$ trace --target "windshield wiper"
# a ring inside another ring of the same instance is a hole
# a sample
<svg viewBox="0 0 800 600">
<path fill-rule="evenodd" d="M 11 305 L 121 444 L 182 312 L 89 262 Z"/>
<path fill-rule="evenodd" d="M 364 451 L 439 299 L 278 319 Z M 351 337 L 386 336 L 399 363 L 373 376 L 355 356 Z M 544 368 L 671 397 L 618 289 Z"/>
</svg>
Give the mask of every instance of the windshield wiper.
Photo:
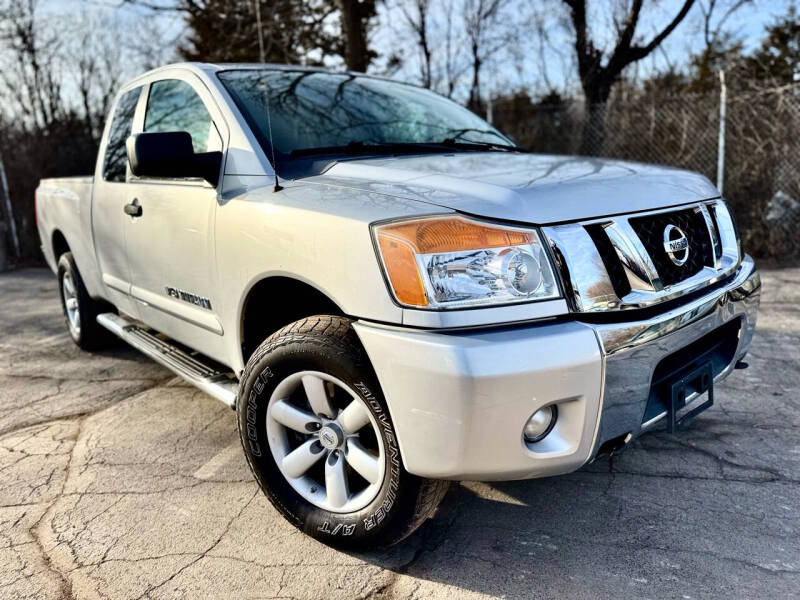
<svg viewBox="0 0 800 600">
<path fill-rule="evenodd" d="M 421 150 L 436 151 L 446 150 L 446 145 L 435 143 L 369 142 L 369 143 L 358 140 L 343 145 L 295 149 L 290 152 L 291 156 L 303 156 L 333 154 L 343 154 L 356 155 L 380 153 L 407 152 L 417 152 Z"/>
<path fill-rule="evenodd" d="M 339 154 L 355 155 L 376 154 L 389 154 L 397 152 L 404 152 L 411 153 L 423 151 L 428 152 L 447 152 L 455 149 L 462 150 L 483 151 L 488 150 L 505 151 L 528 152 L 516 146 L 489 142 L 461 141 L 451 138 L 447 138 L 439 142 L 366 142 L 359 140 L 355 140 L 343 145 L 295 149 L 290 152 L 291 156 L 296 157 L 316 155 Z"/>
<path fill-rule="evenodd" d="M 441 145 L 460 149 L 487 150 L 485 149 L 513 152 L 525 153 L 530 151 L 518 146 L 512 145 L 489 142 L 477 141 L 463 141 L 452 138 L 446 138 L 440 142 Z"/>
</svg>

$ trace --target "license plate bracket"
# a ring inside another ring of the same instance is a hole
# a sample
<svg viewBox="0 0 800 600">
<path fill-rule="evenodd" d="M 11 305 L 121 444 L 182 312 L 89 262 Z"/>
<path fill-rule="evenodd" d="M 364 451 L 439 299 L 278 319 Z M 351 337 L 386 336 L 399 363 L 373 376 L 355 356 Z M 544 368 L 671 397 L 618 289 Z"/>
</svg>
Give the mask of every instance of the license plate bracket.
<svg viewBox="0 0 800 600">
<path fill-rule="evenodd" d="M 710 361 L 697 366 L 671 383 L 670 403 L 667 408 L 667 432 L 673 433 L 679 428 L 683 426 L 699 414 L 713 405 L 714 400 L 712 363 Z M 707 392 L 708 397 L 705 401 L 688 411 L 678 414 L 680 410 L 686 406 L 686 400 L 688 396 L 695 393 L 701 395 Z"/>
</svg>

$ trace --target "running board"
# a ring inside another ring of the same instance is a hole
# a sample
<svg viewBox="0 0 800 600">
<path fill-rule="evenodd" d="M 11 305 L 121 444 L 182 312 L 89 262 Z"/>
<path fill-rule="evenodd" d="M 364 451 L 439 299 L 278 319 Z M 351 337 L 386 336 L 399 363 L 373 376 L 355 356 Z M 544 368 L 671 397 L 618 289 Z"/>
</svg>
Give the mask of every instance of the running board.
<svg viewBox="0 0 800 600">
<path fill-rule="evenodd" d="M 119 315 L 112 313 L 104 313 L 97 316 L 96 322 L 150 358 L 166 367 L 189 383 L 234 409 L 238 388 L 238 382 L 233 375 L 216 369 L 174 345 L 158 337 L 145 328 Z"/>
</svg>

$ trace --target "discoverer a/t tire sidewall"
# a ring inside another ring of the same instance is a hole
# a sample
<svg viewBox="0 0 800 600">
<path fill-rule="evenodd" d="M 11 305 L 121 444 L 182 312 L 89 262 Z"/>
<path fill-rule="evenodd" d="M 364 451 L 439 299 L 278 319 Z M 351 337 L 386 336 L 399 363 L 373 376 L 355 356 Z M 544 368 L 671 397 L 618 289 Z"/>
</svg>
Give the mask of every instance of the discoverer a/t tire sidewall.
<svg viewBox="0 0 800 600">
<path fill-rule="evenodd" d="M 347 319 L 336 317 L 321 316 L 302 320 L 283 329 L 266 340 L 249 360 L 242 377 L 237 404 L 239 431 L 246 457 L 256 479 L 268 498 L 287 520 L 306 533 L 327 544 L 339 547 L 362 548 L 391 545 L 409 535 L 434 510 L 429 505 L 431 483 L 438 490 L 445 482 L 433 482 L 411 475 L 403 468 L 393 424 L 376 378 L 361 346 Z M 385 476 L 377 495 L 367 506 L 356 512 L 344 514 L 327 511 L 312 504 L 299 495 L 279 470 L 269 446 L 266 427 L 267 407 L 272 394 L 278 384 L 290 375 L 300 371 L 319 371 L 336 377 L 362 399 L 377 423 L 384 446 Z"/>
</svg>

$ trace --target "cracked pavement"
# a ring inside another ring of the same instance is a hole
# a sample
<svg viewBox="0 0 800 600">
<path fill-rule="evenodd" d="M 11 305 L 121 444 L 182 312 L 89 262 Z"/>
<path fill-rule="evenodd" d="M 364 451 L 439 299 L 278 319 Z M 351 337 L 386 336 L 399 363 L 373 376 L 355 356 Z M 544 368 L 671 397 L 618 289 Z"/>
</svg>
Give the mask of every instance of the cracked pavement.
<svg viewBox="0 0 800 600">
<path fill-rule="evenodd" d="M 124 345 L 90 355 L 71 344 L 61 313 L 54 276 L 39 268 L 0 275 L 0 598 L 342 598 L 693 598 L 728 597 L 768 598 L 800 597 L 800 268 L 762 271 L 765 292 L 748 370 L 736 371 L 717 390 L 715 405 L 679 434 L 650 433 L 611 461 L 599 461 L 574 474 L 551 479 L 503 483 L 465 483 L 453 487 L 437 516 L 410 539 L 390 551 L 362 554 L 336 552 L 300 534 L 276 513 L 252 480 L 240 450 L 233 412 Z"/>
</svg>

